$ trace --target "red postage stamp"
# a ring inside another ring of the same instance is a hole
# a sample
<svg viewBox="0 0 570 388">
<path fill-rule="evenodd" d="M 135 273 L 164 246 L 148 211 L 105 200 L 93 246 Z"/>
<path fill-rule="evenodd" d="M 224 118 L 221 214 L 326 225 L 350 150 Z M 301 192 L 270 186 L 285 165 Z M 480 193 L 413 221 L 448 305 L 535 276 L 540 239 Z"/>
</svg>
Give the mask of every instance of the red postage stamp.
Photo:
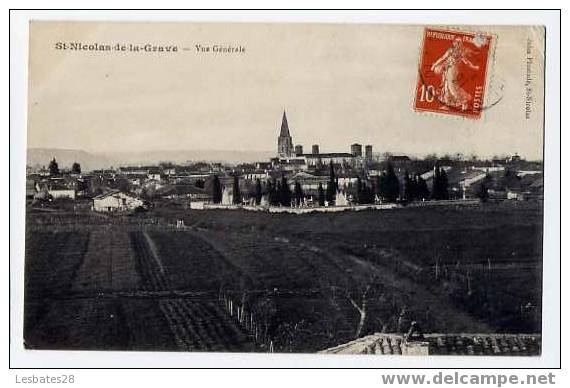
<svg viewBox="0 0 570 388">
<path fill-rule="evenodd" d="M 482 113 L 486 88 L 486 82 L 489 53 L 493 36 L 481 33 L 473 33 L 433 28 L 425 28 L 417 81 L 414 105 L 415 111 L 426 111 L 461 116 L 474 119 L 480 118 Z"/>
</svg>

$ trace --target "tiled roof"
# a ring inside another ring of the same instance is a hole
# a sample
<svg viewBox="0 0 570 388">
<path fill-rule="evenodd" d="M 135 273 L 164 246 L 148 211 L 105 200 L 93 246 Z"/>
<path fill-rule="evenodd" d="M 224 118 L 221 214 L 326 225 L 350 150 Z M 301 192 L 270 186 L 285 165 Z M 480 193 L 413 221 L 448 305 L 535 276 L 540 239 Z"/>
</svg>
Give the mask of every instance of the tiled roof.
<svg viewBox="0 0 570 388">
<path fill-rule="evenodd" d="M 201 194 L 210 194 L 206 189 L 199 188 L 192 184 L 178 184 L 174 185 L 169 185 L 161 188 L 156 191 L 156 194 L 161 196 L 172 195 Z"/>
<path fill-rule="evenodd" d="M 350 153 L 336 152 L 332 152 L 334 153 L 329 153 L 309 154 L 302 154 L 301 156 L 307 157 L 310 158 L 331 158 L 340 157 L 351 158 L 356 157 L 352 154 Z"/>
<path fill-rule="evenodd" d="M 107 197 L 110 196 L 117 194 L 121 192 L 120 190 L 110 190 L 110 191 L 98 195 L 93 198 L 99 200 Z"/>
<path fill-rule="evenodd" d="M 508 356 L 538 356 L 541 352 L 541 334 L 424 334 L 425 341 L 429 343 L 428 355 L 465 355 Z M 387 355 L 402 354 L 405 346 L 404 334 L 393 334 L 375 333 L 338 346 L 321 351 L 320 353 L 335 354 L 374 354 Z"/>
</svg>

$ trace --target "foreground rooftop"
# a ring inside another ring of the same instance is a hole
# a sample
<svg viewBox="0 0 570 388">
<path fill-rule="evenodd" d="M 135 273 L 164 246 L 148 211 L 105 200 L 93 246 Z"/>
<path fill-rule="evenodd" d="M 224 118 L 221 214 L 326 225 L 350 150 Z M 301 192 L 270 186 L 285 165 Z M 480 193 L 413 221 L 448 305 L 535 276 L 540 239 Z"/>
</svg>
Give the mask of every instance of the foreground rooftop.
<svg viewBox="0 0 570 388">
<path fill-rule="evenodd" d="M 320 352 L 327 354 L 369 354 L 392 355 L 408 354 L 421 355 L 472 355 L 495 356 L 539 356 L 541 352 L 541 334 L 535 334 L 424 334 L 423 341 L 405 341 L 405 334 L 397 334 L 375 333 L 338 346 L 327 349 Z"/>
</svg>

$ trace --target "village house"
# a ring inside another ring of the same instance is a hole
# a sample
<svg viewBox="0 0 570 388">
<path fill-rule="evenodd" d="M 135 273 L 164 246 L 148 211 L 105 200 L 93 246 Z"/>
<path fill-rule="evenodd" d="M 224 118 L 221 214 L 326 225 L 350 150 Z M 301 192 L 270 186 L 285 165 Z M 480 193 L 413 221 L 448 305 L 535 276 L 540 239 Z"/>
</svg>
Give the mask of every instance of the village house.
<svg viewBox="0 0 570 388">
<path fill-rule="evenodd" d="M 307 154 L 302 155 L 306 158 L 306 162 L 308 166 L 328 165 L 328 164 L 332 163 L 336 165 L 347 165 L 351 166 L 358 167 L 362 165 L 362 158 L 356 156 L 350 153 L 336 152 L 331 153 Z"/>
<path fill-rule="evenodd" d="M 141 175 L 146 176 L 149 172 L 152 167 L 148 166 L 124 166 L 119 168 L 119 172 L 124 175 L 135 175 L 139 176 Z"/>
<path fill-rule="evenodd" d="M 162 175 L 160 170 L 155 168 L 153 168 L 148 172 L 147 177 L 148 180 L 151 180 L 159 182 L 162 180 Z"/>
<path fill-rule="evenodd" d="M 40 198 L 63 199 L 76 199 L 76 192 L 75 188 L 71 185 L 66 185 L 62 179 L 58 179 L 56 180 L 52 180 L 45 182 L 36 182 L 35 187 L 36 192 L 35 197 Z"/>
<path fill-rule="evenodd" d="M 249 172 L 248 172 L 243 175 L 244 179 L 246 180 L 253 181 L 257 179 L 259 179 L 263 181 L 269 179 L 270 176 L 267 170 L 257 170 Z"/>
<path fill-rule="evenodd" d="M 358 180 L 358 176 L 356 174 L 349 172 L 342 172 L 337 174 L 337 183 L 339 187 L 342 187 L 347 188 L 357 184 Z"/>
<path fill-rule="evenodd" d="M 70 199 L 75 200 L 76 198 L 76 191 L 73 189 L 68 188 L 65 186 L 57 185 L 53 185 L 48 188 L 48 192 L 49 196 L 53 199 Z"/>
<path fill-rule="evenodd" d="M 435 171 L 435 167 L 432 169 L 431 169 L 424 173 L 420 175 L 421 178 L 427 181 L 431 181 L 434 176 Z M 450 166 L 444 166 L 440 167 L 445 171 L 448 172 L 453 168 Z"/>
<path fill-rule="evenodd" d="M 457 182 L 457 186 L 462 189 L 466 189 L 470 187 L 474 184 L 483 180 L 487 175 L 487 173 L 475 170 L 469 171 L 461 171 L 456 177 Z"/>
<path fill-rule="evenodd" d="M 93 198 L 93 205 L 92 210 L 100 212 L 115 212 L 135 210 L 136 208 L 143 207 L 144 201 L 132 195 L 116 190 L 114 190 L 97 196 Z"/>
<path fill-rule="evenodd" d="M 293 190 L 295 182 L 298 182 L 301 186 L 302 190 L 306 192 L 315 192 L 318 190 L 319 184 L 324 188 L 325 188 L 329 180 L 329 175 L 316 175 L 306 172 L 301 171 L 289 177 L 289 183 Z"/>
<path fill-rule="evenodd" d="M 189 199 L 195 201 L 211 201 L 212 197 L 211 192 L 203 188 L 199 188 L 192 184 L 176 184 L 172 185 L 168 185 L 161 188 L 156 191 L 155 195 L 167 199 Z"/>
</svg>

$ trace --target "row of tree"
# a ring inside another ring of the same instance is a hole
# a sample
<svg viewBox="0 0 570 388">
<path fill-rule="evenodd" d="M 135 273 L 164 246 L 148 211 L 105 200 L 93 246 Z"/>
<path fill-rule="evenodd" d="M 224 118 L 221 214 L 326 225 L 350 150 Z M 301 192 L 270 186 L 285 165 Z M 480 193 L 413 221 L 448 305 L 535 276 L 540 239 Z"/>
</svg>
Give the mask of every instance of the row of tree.
<svg viewBox="0 0 570 388">
<path fill-rule="evenodd" d="M 400 183 L 392 165 L 388 164 L 387 169 L 368 184 L 359 177 L 357 178 L 354 201 L 358 204 L 371 204 L 375 202 L 377 194 L 384 202 L 395 202 L 401 199 L 408 201 L 425 200 L 431 198 L 435 200 L 442 200 L 449 199 L 447 174 L 443 168 L 435 167 L 431 194 L 425 180 L 417 172 L 413 177 L 406 171 L 404 178 L 403 194 L 400 193 Z M 304 200 L 305 194 L 300 183 L 296 181 L 292 191 L 286 177 L 283 174 L 280 180 L 274 179 L 267 182 L 264 191 L 260 179 L 256 179 L 253 195 L 256 205 L 261 203 L 263 195 L 267 195 L 268 203 L 273 206 L 283 206 L 300 205 Z M 339 186 L 333 165 L 331 162 L 326 186 L 326 190 L 320 182 L 317 191 L 317 200 L 320 207 L 326 204 L 334 205 L 336 196 Z M 213 193 L 213 203 L 222 203 L 222 187 L 218 176 L 214 174 L 212 187 Z M 242 204 L 242 196 L 238 176 L 234 176 L 232 189 L 233 193 L 232 204 Z"/>
<path fill-rule="evenodd" d="M 59 166 L 55 158 L 53 158 L 50 162 L 48 166 L 49 173 L 53 176 L 61 174 L 60 173 L 60 171 Z M 71 169 L 71 173 L 77 174 L 81 174 L 81 167 L 79 163 L 75 162 L 74 162 Z"/>
<path fill-rule="evenodd" d="M 406 170 L 404 181 L 404 199 L 409 202 L 411 201 L 428 199 L 430 197 L 430 193 L 426 182 L 419 174 L 415 174 L 412 178 Z"/>
</svg>

